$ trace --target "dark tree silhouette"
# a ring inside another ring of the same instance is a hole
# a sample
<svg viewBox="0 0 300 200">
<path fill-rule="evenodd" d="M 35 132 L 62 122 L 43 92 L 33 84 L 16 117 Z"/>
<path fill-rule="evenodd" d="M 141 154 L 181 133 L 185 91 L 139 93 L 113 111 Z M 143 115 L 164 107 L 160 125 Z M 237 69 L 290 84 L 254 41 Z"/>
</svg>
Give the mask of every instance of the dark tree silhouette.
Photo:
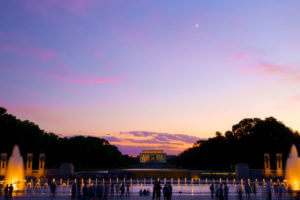
<svg viewBox="0 0 300 200">
<path fill-rule="evenodd" d="M 208 169 L 227 170 L 232 170 L 237 162 L 246 162 L 253 168 L 263 168 L 263 153 L 270 153 L 274 162 L 270 164 L 275 166 L 275 153 L 283 153 L 283 157 L 284 165 L 288 155 L 291 145 L 296 144 L 299 148 L 300 144 L 300 137 L 298 133 L 293 131 L 282 123 L 271 117 L 270 117 L 263 120 L 257 118 L 251 119 L 247 118 L 240 121 L 239 123 L 232 126 L 232 130 L 226 131 L 224 135 L 218 131 L 215 137 L 211 138 L 206 141 L 196 142 L 193 147 L 181 153 L 175 161 L 178 166 L 186 168 Z"/>
<path fill-rule="evenodd" d="M 60 137 L 53 133 L 48 133 L 40 129 L 38 125 L 26 120 L 22 121 L 18 119 L 14 116 L 6 113 L 6 109 L 1 107 L 0 108 L 0 152 L 6 152 L 11 153 L 14 144 L 18 144 L 24 157 L 26 153 L 34 153 L 34 160 L 38 161 L 38 154 L 42 152 L 46 154 L 46 165 L 50 168 L 57 167 L 64 162 L 72 162 L 77 170 L 84 169 L 90 169 L 113 168 L 123 167 L 129 165 L 132 161 L 130 157 L 122 155 L 118 148 L 110 144 L 104 139 L 93 137 L 78 136 L 72 137 Z"/>
</svg>

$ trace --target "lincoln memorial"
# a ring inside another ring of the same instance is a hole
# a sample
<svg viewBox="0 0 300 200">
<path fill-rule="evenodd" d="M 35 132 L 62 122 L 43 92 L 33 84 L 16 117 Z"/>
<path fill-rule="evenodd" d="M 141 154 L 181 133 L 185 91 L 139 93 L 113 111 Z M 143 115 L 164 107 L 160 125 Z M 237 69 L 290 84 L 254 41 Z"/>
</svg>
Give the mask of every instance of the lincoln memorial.
<svg viewBox="0 0 300 200">
<path fill-rule="evenodd" d="M 143 150 L 141 154 L 140 152 L 140 163 L 154 162 L 165 163 L 166 161 L 166 153 L 165 153 L 161 150 Z"/>
</svg>

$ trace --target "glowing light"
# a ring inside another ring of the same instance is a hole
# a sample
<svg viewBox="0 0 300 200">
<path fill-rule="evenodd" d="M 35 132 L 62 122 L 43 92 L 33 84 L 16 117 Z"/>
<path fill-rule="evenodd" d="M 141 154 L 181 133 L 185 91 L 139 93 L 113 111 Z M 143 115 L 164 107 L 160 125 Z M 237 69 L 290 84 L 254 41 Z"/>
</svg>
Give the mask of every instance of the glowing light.
<svg viewBox="0 0 300 200">
<path fill-rule="evenodd" d="M 294 144 L 291 148 L 291 150 L 289 156 L 287 160 L 286 169 L 286 179 L 288 184 L 290 184 L 293 190 L 300 190 L 300 185 L 299 187 L 300 179 L 300 160 L 298 157 L 298 152 L 295 145 Z"/>
<path fill-rule="evenodd" d="M 24 168 L 23 159 L 20 154 L 19 148 L 16 144 L 13 149 L 13 151 L 11 157 L 9 158 L 5 179 L 6 184 L 12 184 L 14 188 L 14 190 L 22 190 L 24 187 Z"/>
</svg>

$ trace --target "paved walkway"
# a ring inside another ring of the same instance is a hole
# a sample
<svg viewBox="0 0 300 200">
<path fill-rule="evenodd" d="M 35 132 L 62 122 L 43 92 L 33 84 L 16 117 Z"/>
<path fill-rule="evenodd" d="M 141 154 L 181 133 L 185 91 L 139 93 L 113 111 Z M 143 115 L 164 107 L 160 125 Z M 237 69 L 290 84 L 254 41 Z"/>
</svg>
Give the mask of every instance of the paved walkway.
<svg viewBox="0 0 300 200">
<path fill-rule="evenodd" d="M 69 196 L 59 196 L 53 197 L 42 195 L 30 195 L 26 196 L 15 196 L 14 195 L 13 200 L 71 200 L 71 197 Z M 174 195 L 172 198 L 172 200 L 211 200 L 210 196 L 208 195 L 193 195 L 195 196 L 189 195 L 181 195 L 183 196 L 178 195 Z M 121 198 L 113 197 L 115 198 L 108 198 L 108 200 L 152 200 L 152 198 L 148 196 L 139 196 L 135 195 L 137 196 L 133 196 Z M 263 200 L 267 199 L 263 196 L 259 196 L 259 197 L 249 199 L 252 200 Z M 229 196 L 229 200 L 238 200 L 237 196 L 233 195 L 231 196 Z M 288 200 L 288 198 L 283 198 L 279 200 Z M 4 200 L 3 196 L 0 200 Z M 246 200 L 245 196 L 244 198 L 243 196 L 243 200 Z M 273 198 L 273 200 L 277 200 L 277 198 Z M 163 200 L 163 198 L 160 199 Z M 94 199 L 89 199 L 92 200 Z"/>
</svg>

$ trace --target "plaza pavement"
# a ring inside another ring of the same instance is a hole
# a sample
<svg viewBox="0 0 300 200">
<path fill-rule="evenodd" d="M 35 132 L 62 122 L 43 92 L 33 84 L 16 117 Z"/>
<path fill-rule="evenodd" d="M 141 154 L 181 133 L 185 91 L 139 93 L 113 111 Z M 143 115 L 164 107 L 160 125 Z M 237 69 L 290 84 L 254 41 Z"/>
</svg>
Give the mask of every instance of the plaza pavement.
<svg viewBox="0 0 300 200">
<path fill-rule="evenodd" d="M 62 196 L 59 195 L 54 197 L 51 197 L 47 195 L 28 195 L 24 196 L 15 196 L 14 195 L 13 200 L 71 200 L 71 197 L 66 195 Z M 172 200 L 211 200 L 210 196 L 208 195 L 173 195 Z M 131 195 L 133 196 L 121 198 L 117 197 L 109 197 L 108 200 L 152 200 L 152 197 L 150 196 L 145 196 Z M 264 200 L 266 199 L 265 196 L 257 196 L 256 198 L 252 198 L 249 200 Z M 229 198 L 229 200 L 238 200 L 237 196 L 235 195 L 230 195 Z M 282 198 L 282 200 L 288 200 L 288 198 Z M 246 200 L 245 196 L 243 196 L 243 200 Z M 277 200 L 277 199 L 273 197 L 273 200 Z M 2 196 L 1 200 L 4 199 L 3 196 Z M 160 199 L 163 200 L 163 198 Z"/>
</svg>

